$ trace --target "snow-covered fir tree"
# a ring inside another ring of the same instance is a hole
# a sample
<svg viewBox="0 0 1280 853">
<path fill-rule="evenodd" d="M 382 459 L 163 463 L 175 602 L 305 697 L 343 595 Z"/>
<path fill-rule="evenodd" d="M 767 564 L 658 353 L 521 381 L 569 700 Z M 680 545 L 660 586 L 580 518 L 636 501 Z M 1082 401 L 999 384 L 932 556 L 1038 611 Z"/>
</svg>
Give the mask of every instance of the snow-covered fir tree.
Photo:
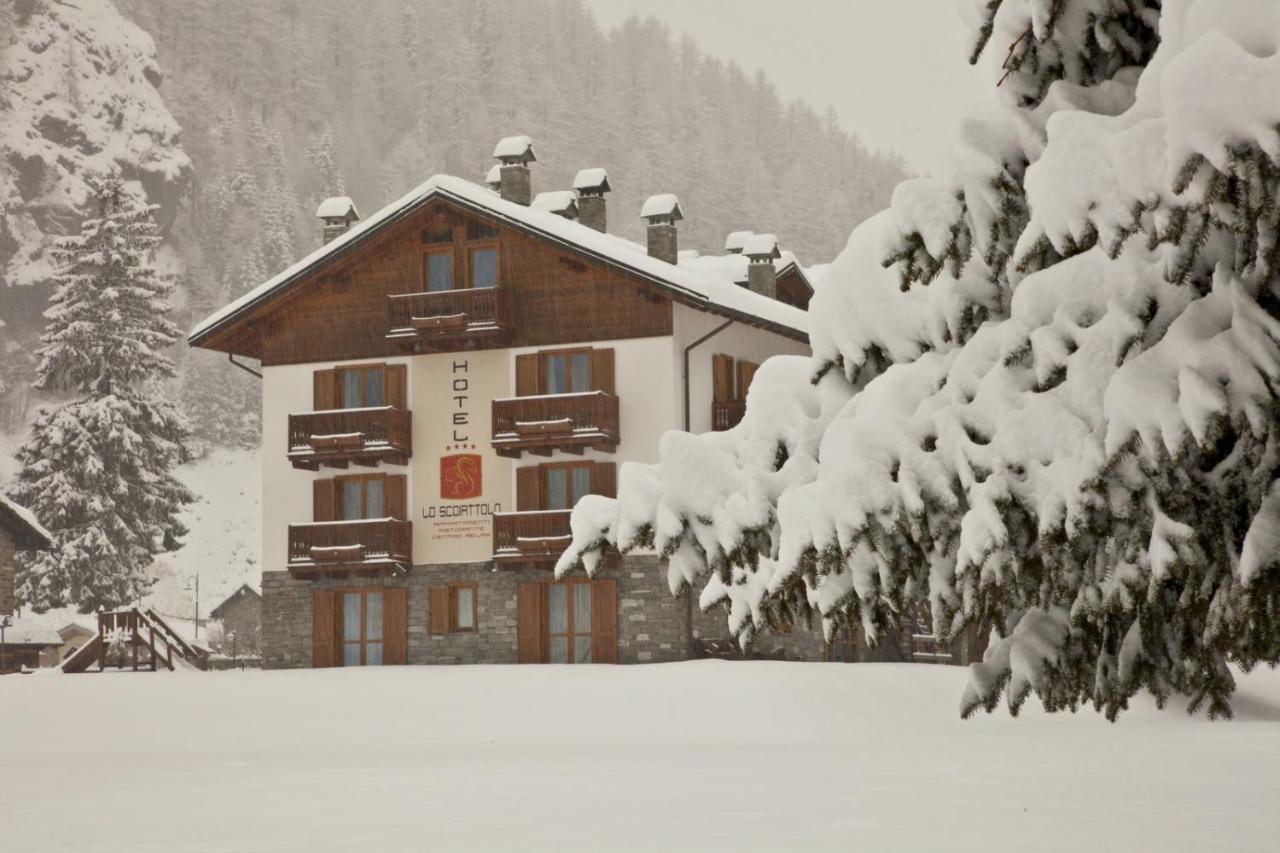
<svg viewBox="0 0 1280 853">
<path fill-rule="evenodd" d="M 724 434 L 665 436 L 657 466 L 623 465 L 618 500 L 587 497 L 573 514 L 575 540 L 557 570 L 596 569 L 603 546 L 654 548 L 668 558 L 672 592 L 700 584 L 702 607 L 726 606 L 731 627 L 745 644 L 774 617 L 820 613 L 827 627 L 855 625 L 874 643 L 924 601 L 944 642 L 973 625 L 993 635 L 983 662 L 973 665 L 960 710 L 995 709 L 1003 694 L 1014 714 L 1033 691 L 1050 711 L 1092 704 L 1114 719 L 1137 691 L 1186 694 L 1213 716 L 1230 715 L 1231 667 L 1280 662 L 1280 276 L 1276 261 L 1280 236 L 1280 19 L 1272 3 L 1244 0 L 968 0 L 974 61 L 986 54 L 998 100 L 963 124 L 951 175 L 901 183 L 890 208 L 857 228 L 811 304 L 813 360 L 776 357 L 759 368 L 742 425 Z"/>
<path fill-rule="evenodd" d="M 96 209 L 79 235 L 58 240 L 54 253 L 59 269 L 40 348 L 39 386 L 46 391 L 74 394 L 77 399 L 41 413 L 18 457 L 21 467 L 12 496 L 35 512 L 54 536 L 55 547 L 47 552 L 22 552 L 18 562 L 18 597 L 38 611 L 74 603 L 84 613 L 136 600 L 149 588 L 148 570 L 154 555 L 175 549 L 185 531 L 176 514 L 192 496 L 171 474 L 174 466 L 188 457 L 186 421 L 164 397 L 158 383 L 173 375 L 173 364 L 162 350 L 177 340 L 177 329 L 166 319 L 171 283 L 157 274 L 150 257 L 158 241 L 151 206 L 138 204 L 115 171 L 87 177 Z"/>
</svg>

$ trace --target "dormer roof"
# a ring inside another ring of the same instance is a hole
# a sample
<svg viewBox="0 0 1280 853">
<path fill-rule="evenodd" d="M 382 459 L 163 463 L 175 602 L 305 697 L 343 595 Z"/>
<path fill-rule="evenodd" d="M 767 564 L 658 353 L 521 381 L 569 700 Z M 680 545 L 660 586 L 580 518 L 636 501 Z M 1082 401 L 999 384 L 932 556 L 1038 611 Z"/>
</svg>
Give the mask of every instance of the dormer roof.
<svg viewBox="0 0 1280 853">
<path fill-rule="evenodd" d="M 31 511 L 0 495 L 0 529 L 6 532 L 14 543 L 22 549 L 35 550 L 50 550 L 53 546 L 53 537 L 39 522 Z"/>
</svg>

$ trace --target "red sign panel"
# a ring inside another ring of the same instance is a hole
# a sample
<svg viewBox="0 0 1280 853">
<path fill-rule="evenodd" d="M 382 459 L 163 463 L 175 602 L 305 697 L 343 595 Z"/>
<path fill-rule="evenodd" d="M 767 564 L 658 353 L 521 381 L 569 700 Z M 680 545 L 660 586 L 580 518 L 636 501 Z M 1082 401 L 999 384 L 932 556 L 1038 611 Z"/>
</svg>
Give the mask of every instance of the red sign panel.
<svg viewBox="0 0 1280 853">
<path fill-rule="evenodd" d="M 482 493 L 482 460 L 479 454 L 457 454 L 440 458 L 440 495 L 443 500 L 465 500 L 480 497 Z"/>
</svg>

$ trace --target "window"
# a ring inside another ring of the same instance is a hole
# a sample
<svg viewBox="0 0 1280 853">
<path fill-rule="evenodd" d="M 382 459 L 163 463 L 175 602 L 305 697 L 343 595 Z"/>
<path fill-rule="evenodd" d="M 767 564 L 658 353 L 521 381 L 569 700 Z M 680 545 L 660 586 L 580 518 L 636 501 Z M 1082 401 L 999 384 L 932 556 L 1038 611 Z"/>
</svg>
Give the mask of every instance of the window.
<svg viewBox="0 0 1280 853">
<path fill-rule="evenodd" d="M 380 407 L 385 405 L 385 378 L 383 364 L 374 366 L 343 368 L 337 369 L 338 391 L 340 408 Z"/>
<path fill-rule="evenodd" d="M 497 286 L 497 248 L 472 249 L 471 256 L 472 282 L 472 288 L 492 288 Z"/>
<path fill-rule="evenodd" d="M 383 597 L 380 591 L 342 591 L 342 666 L 381 665 L 383 660 Z"/>
<path fill-rule="evenodd" d="M 436 252 L 426 255 L 426 275 L 427 291 L 432 292 L 448 291 L 454 289 L 453 256 L 451 252 Z"/>
<path fill-rule="evenodd" d="M 568 463 L 544 465 L 544 480 L 545 510 L 561 510 L 572 509 L 583 496 L 591 493 L 591 477 L 592 467 L 591 463 Z"/>
<path fill-rule="evenodd" d="M 476 585 L 472 583 L 459 583 L 451 585 L 450 590 L 451 601 L 450 608 L 450 632 L 472 632 L 476 630 Z"/>
<path fill-rule="evenodd" d="M 591 355 L 590 350 L 543 353 L 545 394 L 561 394 L 586 392 L 591 390 Z"/>
<path fill-rule="evenodd" d="M 385 490 L 385 475 L 373 474 L 336 478 L 338 489 L 340 520 L 378 519 L 386 517 L 384 496 Z"/>
<path fill-rule="evenodd" d="M 552 663 L 592 663 L 592 608 L 590 583 L 550 583 L 547 592 L 548 660 Z"/>
</svg>

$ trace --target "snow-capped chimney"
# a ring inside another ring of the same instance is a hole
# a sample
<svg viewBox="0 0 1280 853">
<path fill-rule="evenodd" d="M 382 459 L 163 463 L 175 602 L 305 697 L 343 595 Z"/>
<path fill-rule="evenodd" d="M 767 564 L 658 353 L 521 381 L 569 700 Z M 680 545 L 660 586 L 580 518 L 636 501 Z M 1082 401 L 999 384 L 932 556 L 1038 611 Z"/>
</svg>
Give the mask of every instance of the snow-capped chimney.
<svg viewBox="0 0 1280 853">
<path fill-rule="evenodd" d="M 579 192 L 578 205 L 579 222 L 602 233 L 607 231 L 606 201 L 603 195 L 611 190 L 606 170 L 602 168 L 589 168 L 578 171 L 573 182 L 573 189 Z"/>
<path fill-rule="evenodd" d="M 754 236 L 753 232 L 748 230 L 731 232 L 727 237 L 724 246 L 725 254 L 741 254 L 745 245 L 747 240 Z"/>
<path fill-rule="evenodd" d="M 499 159 L 500 169 L 499 193 L 504 200 L 527 206 L 531 203 L 532 197 L 531 175 L 528 164 L 537 160 L 529 137 L 525 135 L 516 135 L 500 140 L 493 153 L 494 158 Z"/>
<path fill-rule="evenodd" d="M 673 194 L 662 194 L 653 196 L 646 200 L 642 208 L 641 215 L 648 223 L 647 234 L 648 255 L 675 265 L 678 259 L 678 238 L 676 222 L 684 218 L 677 197 Z"/>
<path fill-rule="evenodd" d="M 327 244 L 347 231 L 353 223 L 359 219 L 359 215 L 352 199 L 345 196 L 328 198 L 321 202 L 316 212 L 316 217 L 320 219 L 322 224 L 322 235 L 323 243 Z"/>
<path fill-rule="evenodd" d="M 748 289 L 772 299 L 777 299 L 777 273 L 774 261 L 781 257 L 775 235 L 771 234 L 753 234 L 744 243 L 741 253 L 748 257 Z"/>
</svg>

